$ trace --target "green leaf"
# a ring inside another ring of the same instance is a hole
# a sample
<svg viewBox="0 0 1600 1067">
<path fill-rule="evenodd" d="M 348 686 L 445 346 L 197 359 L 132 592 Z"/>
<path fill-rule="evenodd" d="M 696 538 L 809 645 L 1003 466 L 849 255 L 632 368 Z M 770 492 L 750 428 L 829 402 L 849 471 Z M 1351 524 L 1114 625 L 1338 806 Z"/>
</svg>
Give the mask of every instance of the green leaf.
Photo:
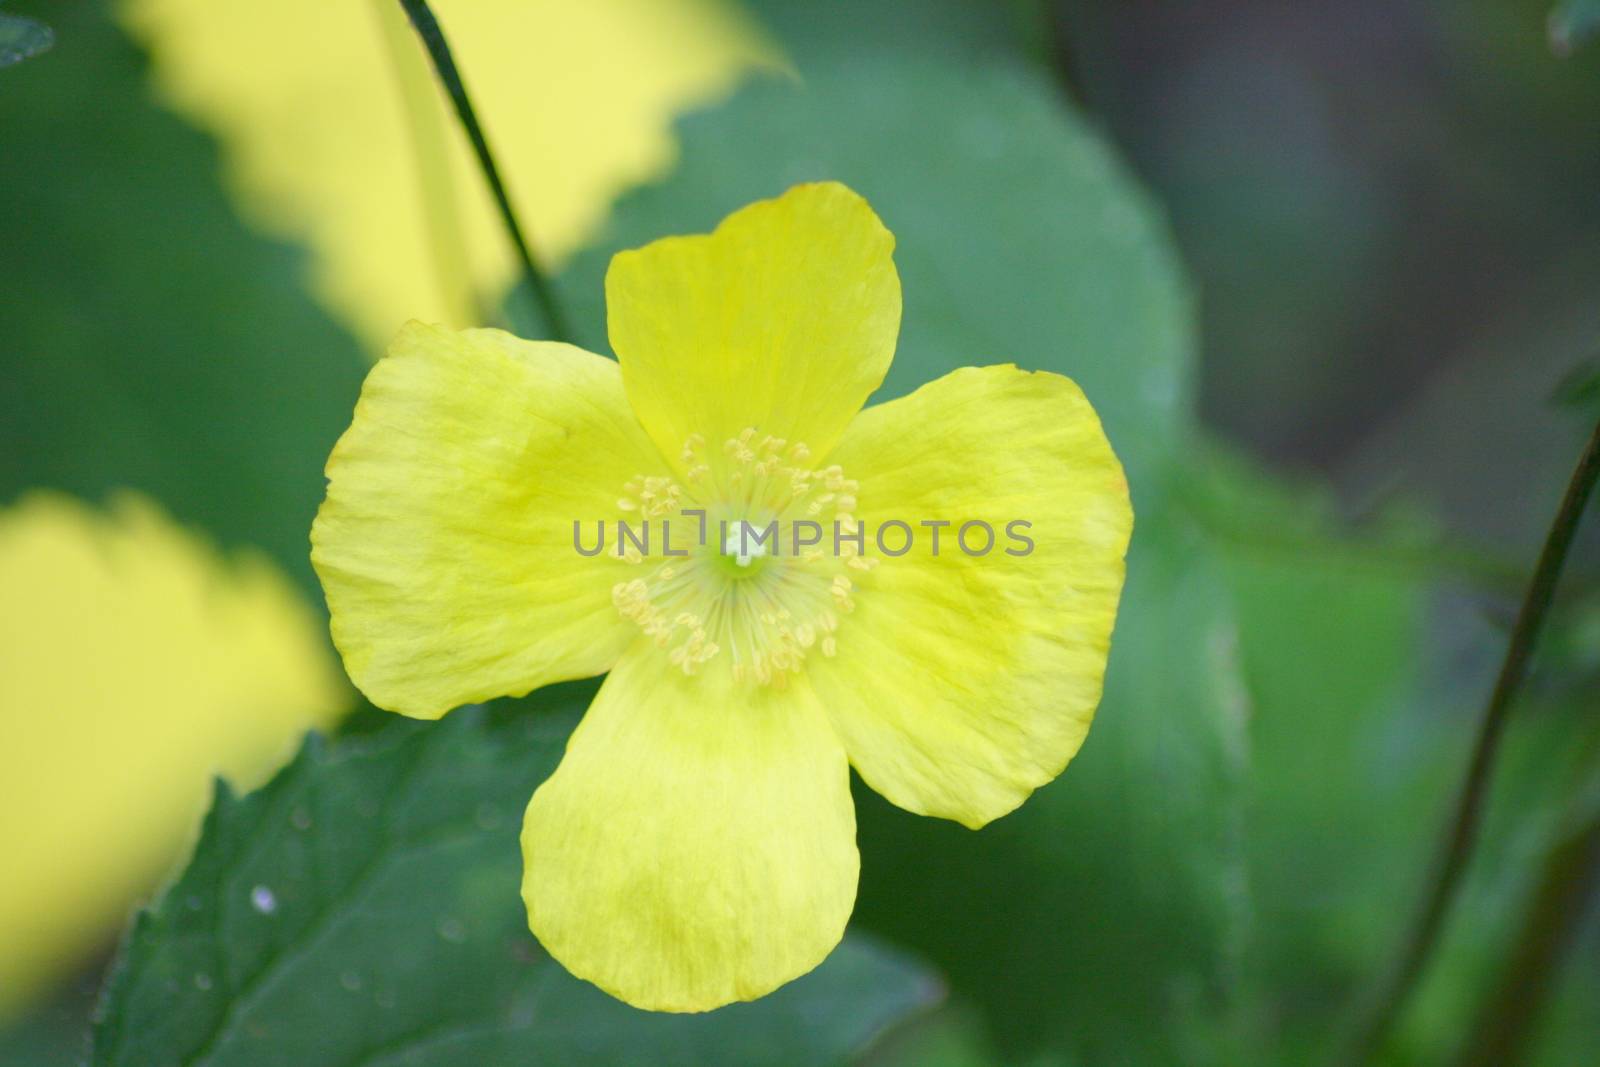
<svg viewBox="0 0 1600 1067">
<path fill-rule="evenodd" d="M 105 4 L 69 4 L 55 7 L 57 28 L 73 46 L 6 78 L 0 101 L 5 144 L 0 153 L 0 268 L 8 308 L 0 363 L 0 502 L 33 485 L 59 487 L 92 498 L 123 485 L 148 491 L 184 521 L 202 526 L 227 545 L 260 544 L 312 591 L 306 536 L 323 488 L 322 467 L 336 436 L 348 422 L 366 364 L 357 347 L 305 294 L 303 255 L 248 232 L 221 191 L 216 146 L 153 104 L 144 79 L 144 58 L 111 26 Z"/>
<path fill-rule="evenodd" d="M 1579 47 L 1587 43 L 1600 29 L 1600 0 L 1562 0 L 1551 14 L 1548 29 L 1552 49 L 1560 56 L 1569 55 Z"/>
<path fill-rule="evenodd" d="M 48 50 L 54 44 L 54 35 L 49 27 L 33 19 L 0 12 L 0 70 Z"/>
<path fill-rule="evenodd" d="M 1035 30 L 1025 8 L 1032 0 L 1003 0 L 999 3 L 973 3 L 966 0 L 853 0 L 848 4 L 796 4 L 782 0 L 745 0 L 744 4 L 778 40 L 803 77 L 809 77 L 815 63 L 848 54 L 859 56 L 908 55 L 964 64 L 1023 56 L 1029 49 L 1024 35 Z"/>
<path fill-rule="evenodd" d="M 520 1063 L 583 1064 L 831 1064 L 840 1061 L 891 1023 L 934 1002 L 940 989 L 927 972 L 868 940 L 851 936 L 818 970 L 763 1000 L 694 1017 L 637 1012 L 564 972 L 530 936 L 520 895 L 520 815 L 533 788 L 553 769 L 594 683 L 551 688 L 511 711 L 461 709 L 435 725 L 398 721 L 375 735 L 328 744 L 312 738 L 293 763 L 257 793 L 238 799 L 221 788 L 188 868 L 170 889 L 136 921 L 105 994 L 91 1058 L 95 1067 L 392 1065 Z"/>
<path fill-rule="evenodd" d="M 1064 776 L 1011 815 L 979 833 L 895 810 L 864 789 L 859 791 L 863 876 L 857 913 L 862 923 L 932 958 L 951 978 L 954 993 L 976 1003 L 1009 1060 L 1054 1046 L 1088 1062 L 1174 1062 L 1213 1028 L 1248 916 L 1237 830 L 1243 725 L 1231 700 L 1237 688 L 1230 611 L 1219 569 L 1187 519 L 1171 507 L 1170 470 L 1191 430 L 1194 332 L 1190 296 L 1162 219 L 1103 140 L 1063 104 L 1047 75 L 1002 56 L 987 64 L 955 63 L 886 44 L 881 48 L 804 48 L 798 56 L 801 81 L 753 84 L 724 106 L 681 122 L 681 163 L 669 180 L 624 198 L 598 246 L 577 258 L 556 282 L 587 347 L 606 351 L 602 277 L 611 253 L 669 234 L 704 231 L 741 205 L 807 180 L 840 179 L 866 196 L 894 234 L 905 307 L 896 361 L 876 401 L 900 395 L 959 366 L 1009 361 L 1068 374 L 1085 387 L 1128 469 L 1139 519 L 1103 708 L 1082 754 Z M 894 21 L 880 2 L 863 17 L 866 36 L 883 44 Z"/>
<path fill-rule="evenodd" d="M 0 1028 L 0 1064 L 24 1064 L 28 1067 L 82 1067 L 88 1049 L 89 1021 L 99 983 L 99 973 L 85 973 L 50 1000 L 36 1004 L 24 1015 Z"/>
<path fill-rule="evenodd" d="M 804 70 L 804 83 L 768 82 L 751 86 L 722 108 L 683 121 L 681 165 L 666 182 L 624 197 L 597 246 L 575 259 L 556 284 L 577 325 L 578 344 L 607 352 L 602 278 L 612 253 L 670 234 L 709 231 L 726 213 L 804 181 L 837 178 L 865 196 L 897 238 L 895 257 L 905 293 L 897 359 L 875 401 L 898 396 L 960 366 L 1006 362 L 1068 374 L 1087 391 L 1140 492 L 1191 418 L 1194 332 L 1189 295 L 1162 219 L 1103 140 L 1060 103 L 1050 82 L 1038 72 L 1009 62 L 970 70 L 892 52 L 819 59 Z"/>
<path fill-rule="evenodd" d="M 870 1062 L 872 1067 L 1000 1067 L 1001 1060 L 991 1047 L 978 1020 L 957 1008 L 948 1007 L 927 1015 L 913 1023 L 903 1027 L 876 1047 Z"/>
<path fill-rule="evenodd" d="M 1231 1024 L 1236 971 L 1252 924 L 1240 835 L 1247 740 L 1236 665 L 1237 633 L 1219 563 L 1187 524 L 1151 515 L 1137 534 L 1104 697 L 1084 749 L 1059 779 L 1038 791 L 1018 811 L 977 833 L 902 812 L 861 790 L 863 881 L 858 916 L 888 937 L 925 953 L 949 975 L 953 993 L 979 1002 L 1009 1062 L 1045 1048 L 1065 1052 L 1072 1061 L 1146 1064 L 1220 1062 L 1203 1054 Z"/>
<path fill-rule="evenodd" d="M 1416 909 L 1507 636 L 1486 610 L 1486 596 L 1513 610 L 1528 566 L 1495 564 L 1442 542 L 1436 529 L 1406 514 L 1382 513 L 1353 524 L 1340 519 L 1327 490 L 1286 485 L 1239 457 L 1210 447 L 1197 453 L 1184 491 L 1190 507 L 1221 551 L 1237 617 L 1250 727 L 1252 772 L 1245 826 L 1255 924 L 1246 959 L 1257 1027 L 1250 1047 L 1269 1050 L 1263 1063 L 1314 1062 L 1345 1035 L 1350 1011 L 1395 950 Z M 1589 712 L 1600 656 L 1582 614 L 1546 635 L 1537 680 L 1524 694 L 1506 732 L 1474 857 L 1434 956 L 1396 1030 L 1397 1062 L 1452 1062 L 1481 1018 L 1483 997 L 1502 967 L 1542 844 L 1557 838 L 1565 800 L 1592 762 L 1598 735 Z"/>
<path fill-rule="evenodd" d="M 1245 950 L 1252 996 L 1263 998 L 1260 1014 L 1274 1030 L 1270 1038 L 1293 1043 L 1280 1062 L 1314 1061 L 1358 984 L 1390 950 L 1436 827 L 1435 806 L 1447 796 L 1448 773 L 1460 747 L 1443 743 L 1466 732 L 1444 719 L 1420 712 L 1425 595 L 1436 572 L 1425 560 L 1450 559 L 1424 529 L 1405 517 L 1382 517 L 1357 536 L 1339 521 L 1327 491 L 1282 484 L 1254 464 L 1215 446 L 1196 451 L 1184 483 L 1185 501 L 1217 553 L 1237 623 L 1242 702 L 1248 710 L 1251 775 L 1243 824 L 1255 923 Z"/>
<path fill-rule="evenodd" d="M 1600 413 L 1600 355 L 1583 361 L 1572 368 L 1557 383 L 1551 395 L 1552 402 L 1559 405 L 1574 407 L 1590 413 Z"/>
</svg>

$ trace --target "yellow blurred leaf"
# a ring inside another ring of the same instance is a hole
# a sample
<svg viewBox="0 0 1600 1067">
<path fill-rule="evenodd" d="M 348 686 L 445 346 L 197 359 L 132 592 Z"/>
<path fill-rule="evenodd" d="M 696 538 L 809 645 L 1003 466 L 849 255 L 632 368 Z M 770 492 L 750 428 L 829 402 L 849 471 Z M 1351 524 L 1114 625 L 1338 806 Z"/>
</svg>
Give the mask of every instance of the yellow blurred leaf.
<svg viewBox="0 0 1600 1067">
<path fill-rule="evenodd" d="M 35 493 L 0 511 L 0 815 L 5 871 L 0 892 L 0 1018 L 111 936 L 133 902 L 177 860 L 207 801 L 211 775 L 221 773 L 243 789 L 257 785 L 290 754 L 304 729 L 330 724 L 351 701 L 312 609 L 264 556 L 245 553 L 230 559 L 170 520 L 149 498 L 124 493 L 103 512 L 59 493 Z"/>
<path fill-rule="evenodd" d="M 229 183 L 252 221 L 270 233 L 307 243 L 315 252 L 313 288 L 376 352 L 409 317 L 461 326 L 476 324 L 473 293 L 494 302 L 513 279 L 513 257 L 461 136 L 395 0 L 325 3 L 309 0 L 119 0 L 122 22 L 152 51 L 157 89 L 179 112 L 220 137 L 229 163 Z M 549 264 L 556 264 L 589 236 L 618 192 L 665 172 L 676 153 L 669 123 L 679 111 L 726 94 L 744 69 L 772 62 L 768 46 L 727 0 L 444 0 L 435 5 L 535 250 Z"/>
</svg>

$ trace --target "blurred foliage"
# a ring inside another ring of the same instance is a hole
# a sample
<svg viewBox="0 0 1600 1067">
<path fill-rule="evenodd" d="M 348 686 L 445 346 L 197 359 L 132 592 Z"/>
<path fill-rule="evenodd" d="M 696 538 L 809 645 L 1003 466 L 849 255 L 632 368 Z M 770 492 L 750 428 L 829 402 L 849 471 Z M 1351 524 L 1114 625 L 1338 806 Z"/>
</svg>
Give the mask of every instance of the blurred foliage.
<svg viewBox="0 0 1600 1067">
<path fill-rule="evenodd" d="M 6 846 L 9 873 L 0 885 L 0 1021 L 9 1021 L 43 989 L 59 982 L 122 927 L 130 902 L 153 891 L 186 852 L 216 773 L 245 789 L 259 786 L 292 754 L 303 731 L 335 724 L 353 693 L 328 645 L 324 621 L 280 570 L 251 550 L 223 555 L 193 531 L 176 527 L 152 499 L 121 489 L 103 511 L 54 491 L 34 491 L 0 510 L 0 755 L 0 838 Z"/>
<path fill-rule="evenodd" d="M 8 505 L 40 485 L 98 500 L 135 488 L 181 519 L 183 530 L 171 529 L 149 505 L 117 506 L 117 521 L 63 519 L 36 529 L 33 553 L 15 529 L 5 590 L 7 645 L 0 734 L 27 769 L 8 778 L 28 799 L 8 809 L 29 828 L 10 853 L 29 873 L 9 879 L 10 900 L 34 933 L 8 943 L 6 1006 L 48 970 L 75 964 L 124 918 L 133 893 L 147 891 L 189 843 L 211 772 L 243 773 L 253 786 L 294 748 L 289 733 L 315 718 L 329 723 L 349 696 L 329 647 L 306 556 L 306 529 L 320 491 L 322 463 L 355 398 L 361 366 L 352 343 L 316 312 L 301 288 L 296 255 L 250 236 L 216 185 L 217 161 L 209 143 L 147 102 L 143 61 L 93 5 L 54 5 L 48 13 L 61 38 L 49 54 L 5 72 L 0 95 L 0 271 L 7 309 L 0 353 L 0 504 Z M 29 916 L 21 895 L 36 891 L 51 902 Z M 237 696 L 225 718 L 216 703 L 221 692 Z M 220 539 L 227 564 L 209 545 Z"/>
<path fill-rule="evenodd" d="M 4 68 L 48 50 L 54 42 L 53 33 L 49 27 L 36 20 L 0 12 L 0 68 Z"/>
<path fill-rule="evenodd" d="M 374 359 L 407 319 L 474 326 L 484 290 L 497 290 L 515 276 L 514 258 L 459 130 L 435 86 L 434 74 L 396 0 L 269 0 L 113 0 L 120 21 L 157 59 L 151 74 L 159 99 L 220 141 L 226 161 L 222 179 L 248 221 L 266 233 L 307 244 L 309 286 L 318 300 L 359 336 Z M 747 68 L 773 64 L 769 48 L 730 0 L 438 0 L 435 6 L 470 85 L 534 249 L 545 262 L 559 263 L 593 231 L 618 191 L 668 170 L 676 154 L 668 124 L 679 109 L 724 97 Z"/>
<path fill-rule="evenodd" d="M 1442 1061 L 1459 1053 L 1466 1063 L 1473 1051 L 1465 1042 L 1486 1027 L 1488 1013 L 1508 1006 L 1489 1003 L 1527 923 L 1570 922 L 1561 939 L 1576 942 L 1582 935 L 1584 913 L 1600 918 L 1599 902 L 1581 883 L 1600 870 L 1600 854 L 1576 869 L 1577 893 L 1565 917 L 1538 913 L 1541 870 L 1575 829 L 1600 814 L 1600 721 L 1596 720 L 1593 694 L 1600 690 L 1600 642 L 1588 617 L 1600 609 L 1600 603 L 1581 598 L 1567 603 L 1540 653 L 1537 667 L 1507 731 L 1481 838 L 1455 912 L 1401 1039 L 1401 1050 L 1415 1061 Z M 1457 682 L 1437 681 L 1439 694 L 1471 710 L 1481 706 L 1494 665 L 1471 650 L 1492 649 L 1505 640 L 1501 621 L 1478 613 L 1456 618 L 1447 655 L 1459 668 L 1478 659 Z M 1535 1048 L 1513 1062 L 1561 1064 L 1588 1062 L 1600 1029 L 1547 1026 L 1536 1014 L 1528 1023 Z M 1574 953 L 1570 966 L 1548 978 L 1561 984 L 1592 1021 L 1600 996 L 1600 956 Z M 1532 998 L 1533 976 L 1521 976 Z M 1439 789 L 1441 811 L 1448 791 Z"/>
<path fill-rule="evenodd" d="M 1600 355 L 1573 367 L 1557 384 L 1550 397 L 1556 403 L 1570 405 L 1600 418 Z"/>
<path fill-rule="evenodd" d="M 1421 727 L 1403 711 L 1421 693 L 1423 593 L 1430 571 L 1414 563 L 1429 533 L 1404 517 L 1389 516 L 1357 537 L 1338 519 L 1327 491 L 1281 485 L 1239 457 L 1214 448 L 1192 469 L 1185 495 L 1203 525 L 1218 538 L 1239 627 L 1238 656 L 1250 724 L 1249 795 L 1244 829 L 1257 924 L 1246 955 L 1252 1034 L 1285 1062 L 1312 1062 L 1343 1019 L 1328 1007 L 1348 1000 L 1397 936 L 1418 866 L 1434 831 L 1431 805 L 1449 785 L 1455 747 L 1441 744 L 1443 729 Z"/>
<path fill-rule="evenodd" d="M 1082 754 L 1060 780 L 981 834 L 906 814 L 861 790 L 862 885 L 856 927 L 927 959 L 948 981 L 950 1004 L 867 1051 L 868 1065 L 1282 1064 L 1319 1061 L 1413 907 L 1526 567 L 1578 431 L 1548 405 L 1554 382 L 1592 340 L 1600 88 L 1590 50 L 1561 65 L 1547 55 L 1543 6 L 1478 1 L 1436 9 L 1371 1 L 1292 13 L 1245 4 L 1109 6 L 893 0 L 817 5 L 752 3 L 795 62 L 799 83 L 763 81 L 682 124 L 682 166 L 661 184 L 632 194 L 557 282 L 587 346 L 606 352 L 601 276 L 613 249 L 711 226 L 729 210 L 808 178 L 839 178 L 867 195 L 896 235 L 906 306 L 899 356 L 878 400 L 902 394 L 958 365 L 1004 361 L 1065 372 L 1085 386 L 1128 468 L 1139 519 L 1103 708 Z M 747 1019 L 730 1043 L 789 1024 L 752 1013 L 789 1010 L 849 1024 L 788 1038 L 818 1063 L 875 1030 L 878 1004 L 924 1004 L 926 981 L 892 954 L 852 944 L 815 976 L 763 1003 L 656 1033 L 551 968 L 513 916 L 515 818 L 573 719 L 547 710 L 582 687 L 425 727 L 397 723 L 307 754 L 265 794 L 221 804 L 188 879 L 138 926 L 112 991 L 98 1062 L 150 1060 L 219 1032 L 218 1063 L 285 1047 L 277 1022 L 337 1015 L 346 1056 L 409 1038 L 394 1027 L 485 1023 L 482 1040 L 517 1051 L 529 979 L 549 973 L 572 1029 L 537 1039 L 616 1059 L 648 1038 L 705 1063 L 697 1023 Z M 19 309 L 6 361 L 16 383 L 0 410 L 0 494 L 41 482 L 91 494 L 133 483 L 232 542 L 259 542 L 306 579 L 304 542 L 328 445 L 350 415 L 360 355 L 301 293 L 301 258 L 246 234 L 219 194 L 211 146 L 143 101 L 140 58 L 92 9 L 68 8 L 56 54 L 6 75 L 0 193 L 28 223 L 0 252 Z M 1535 873 L 1572 818 L 1599 677 L 1594 590 L 1579 566 L 1510 737 L 1478 862 L 1392 1062 L 1442 1062 L 1459 1053 L 1536 896 Z M 1530 1039 L 1529 1064 L 1568 1067 L 1596 1059 L 1600 924 L 1591 896 L 1567 965 Z M 1205 285 L 1206 377 L 1197 382 L 1195 309 L 1163 217 L 1040 61 L 1055 55 L 1058 7 L 1095 108 L 1173 209 L 1179 242 Z M 1294 483 L 1208 441 L 1194 424 L 1200 384 L 1209 417 L 1241 439 L 1320 467 L 1362 496 Z M 343 831 L 411 756 L 421 770 L 377 835 Z M 486 798 L 502 821 L 427 851 L 410 834 L 474 824 Z M 1367 503 L 1428 489 L 1443 521 Z M 346 899 L 352 864 L 394 852 Z M 1482 532 L 1503 558 L 1459 546 L 1458 531 Z M 272 916 L 250 906 L 255 885 L 272 889 Z M 211 919 L 237 954 L 215 955 Z M 293 807 L 325 803 L 297 830 Z"/>
<path fill-rule="evenodd" d="M 0 106 L 6 149 L 0 153 L 0 199 L 10 220 L 0 254 L 8 306 L 27 313 L 8 315 L 4 351 L 8 388 L 0 393 L 0 500 L 41 484 L 95 499 L 118 487 L 136 487 L 161 501 L 180 521 L 202 526 L 228 546 L 258 544 L 311 593 L 307 532 L 321 493 L 323 464 L 355 401 L 365 363 L 355 342 L 318 310 L 304 290 L 304 254 L 263 240 L 244 228 L 218 183 L 218 156 L 212 143 L 154 105 L 145 84 L 146 61 L 111 25 L 99 4 L 51 7 L 60 40 L 50 55 L 7 74 Z"/>
<path fill-rule="evenodd" d="M 1560 55 L 1570 55 L 1573 50 L 1587 43 L 1600 29 L 1600 0 L 1562 0 L 1551 14 L 1549 30 L 1552 48 Z"/>
<path fill-rule="evenodd" d="M 939 985 L 915 964 L 855 937 L 816 971 L 761 1001 L 694 1016 L 635 1011 L 567 973 L 531 938 L 520 896 L 520 816 L 532 787 L 555 769 L 568 734 L 597 688 L 590 682 L 544 689 L 511 714 L 464 708 L 437 725 L 398 720 L 376 735 L 327 744 L 312 738 L 297 760 L 265 788 L 240 800 L 221 787 L 187 871 L 136 924 L 107 986 L 91 1062 L 99 1067 L 159 1064 L 515 1063 L 817 1065 L 835 1064 L 891 1022 L 937 998 Z"/>
<path fill-rule="evenodd" d="M 1202 402 L 1206 419 L 1284 466 L 1308 466 L 1342 477 L 1344 459 L 1374 432 L 1406 420 L 1419 393 L 1482 339 L 1517 320 L 1559 320 L 1581 308 L 1575 293 L 1595 293 L 1594 251 L 1600 239 L 1592 192 L 1600 182 L 1600 139 L 1593 137 L 1593 117 L 1600 112 L 1600 50 L 1583 49 L 1564 62 L 1551 56 L 1545 32 L 1551 0 L 1350 0 L 1335 6 L 1229 0 L 1202 8 L 1177 0 L 1121 5 L 1092 0 L 1045 3 L 1059 11 L 1096 112 L 1169 209 L 1187 260 L 1202 283 L 1205 374 Z M 1385 449 L 1390 485 L 1432 457 L 1427 450 Z M 1517 342 L 1497 347 L 1499 357 L 1515 367 L 1529 355 Z M 1402 480 L 1407 490 L 1426 489 L 1430 467 Z M 1369 491 L 1371 480 L 1339 477 L 1342 484 Z"/>
</svg>

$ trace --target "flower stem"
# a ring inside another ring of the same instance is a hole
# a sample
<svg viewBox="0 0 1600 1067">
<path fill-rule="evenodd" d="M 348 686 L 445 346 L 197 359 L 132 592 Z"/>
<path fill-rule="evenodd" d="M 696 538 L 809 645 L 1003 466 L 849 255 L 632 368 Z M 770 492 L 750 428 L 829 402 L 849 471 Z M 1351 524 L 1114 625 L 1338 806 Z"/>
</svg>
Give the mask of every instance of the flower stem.
<svg viewBox="0 0 1600 1067">
<path fill-rule="evenodd" d="M 1068 26 L 1069 16 L 1064 3 L 1046 3 L 1045 8 L 1047 59 L 1061 90 L 1070 102 L 1086 113 L 1089 111 L 1088 95 L 1071 32 Z"/>
<path fill-rule="evenodd" d="M 1421 909 L 1384 981 L 1378 987 L 1360 1021 L 1347 1063 L 1365 1063 L 1378 1052 L 1418 980 L 1435 945 L 1475 843 L 1490 778 L 1512 702 L 1522 684 L 1583 511 L 1600 475 L 1600 428 L 1597 424 L 1574 470 L 1560 506 L 1554 518 L 1523 599 L 1497 681 L 1481 720 L 1467 773 L 1441 843 L 1440 850 Z"/>
<path fill-rule="evenodd" d="M 1518 934 L 1506 971 L 1488 998 L 1472 1035 L 1464 1044 L 1457 1062 L 1460 1067 L 1486 1067 L 1521 1062 L 1563 963 L 1573 947 L 1588 894 L 1600 878 L 1600 814 L 1565 834 L 1545 858 L 1527 915 Z"/>
<path fill-rule="evenodd" d="M 498 209 L 502 221 L 518 255 L 526 282 L 539 306 L 550 334 L 555 340 L 570 341 L 571 335 L 550 284 L 536 264 L 504 185 L 498 168 L 442 29 L 426 0 L 400 0 L 401 5 L 427 50 L 440 80 L 450 97 L 459 120 L 464 128 Z"/>
</svg>

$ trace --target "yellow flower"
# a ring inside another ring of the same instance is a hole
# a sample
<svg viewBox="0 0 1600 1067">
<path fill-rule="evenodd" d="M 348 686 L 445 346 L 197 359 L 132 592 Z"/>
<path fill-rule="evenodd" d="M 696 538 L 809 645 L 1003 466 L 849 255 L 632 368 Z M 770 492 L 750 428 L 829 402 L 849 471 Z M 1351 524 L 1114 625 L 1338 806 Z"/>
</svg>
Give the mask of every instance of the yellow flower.
<svg viewBox="0 0 1600 1067">
<path fill-rule="evenodd" d="M 1060 772 L 1081 744 L 1099 699 L 1132 520 L 1124 475 L 1086 398 L 1068 378 L 1002 366 L 961 369 L 901 399 L 860 410 L 890 366 L 902 310 L 891 236 L 863 199 L 837 183 L 807 185 L 734 213 L 710 236 L 673 237 L 614 257 L 605 283 L 614 362 L 567 345 L 410 324 L 368 378 L 352 424 L 329 458 L 329 491 L 313 528 L 313 558 L 332 608 L 334 637 L 353 679 L 377 704 L 415 717 L 436 718 L 454 706 L 610 670 L 554 775 L 534 794 L 524 822 L 525 897 L 534 934 L 566 968 L 637 1007 L 690 1012 L 760 996 L 817 965 L 839 940 L 852 909 L 859 870 L 848 767 L 899 807 L 977 827 L 1008 812 Z M 669 522 L 675 557 L 628 540 L 590 556 L 599 520 Z M 738 542 L 775 519 L 782 532 L 778 544 Z M 987 523 L 1001 540 L 985 553 L 977 525 L 957 544 L 965 523 Z M 811 532 L 801 519 L 825 527 L 823 543 L 790 551 Z"/>
<path fill-rule="evenodd" d="M 114 932 L 138 894 L 148 891 L 180 853 L 208 799 L 211 775 L 222 773 L 243 789 L 255 786 L 290 753 L 302 730 L 331 723 L 350 699 L 309 607 L 267 559 L 252 555 L 225 562 L 212 548 L 171 523 L 150 500 L 127 493 L 105 514 L 60 494 L 37 493 L 0 512 L 0 804 L 0 837 L 7 850 L 0 896 L 0 1017 L 18 1008 L 27 996 L 68 971 Z"/>
<path fill-rule="evenodd" d="M 178 111 L 220 137 L 230 184 L 253 221 L 271 233 L 306 242 L 315 254 L 312 283 L 318 296 L 378 349 L 407 317 L 419 315 L 464 326 L 481 320 L 474 299 L 498 300 L 515 274 L 512 255 L 468 151 L 397 0 L 118 0 L 121 21 L 151 49 L 156 86 Z M 728 92 L 741 72 L 774 62 L 759 36 L 727 0 L 438 0 L 437 8 L 536 249 L 553 265 L 583 242 L 622 190 L 663 173 L 674 157 L 670 123 L 678 112 Z"/>
</svg>

